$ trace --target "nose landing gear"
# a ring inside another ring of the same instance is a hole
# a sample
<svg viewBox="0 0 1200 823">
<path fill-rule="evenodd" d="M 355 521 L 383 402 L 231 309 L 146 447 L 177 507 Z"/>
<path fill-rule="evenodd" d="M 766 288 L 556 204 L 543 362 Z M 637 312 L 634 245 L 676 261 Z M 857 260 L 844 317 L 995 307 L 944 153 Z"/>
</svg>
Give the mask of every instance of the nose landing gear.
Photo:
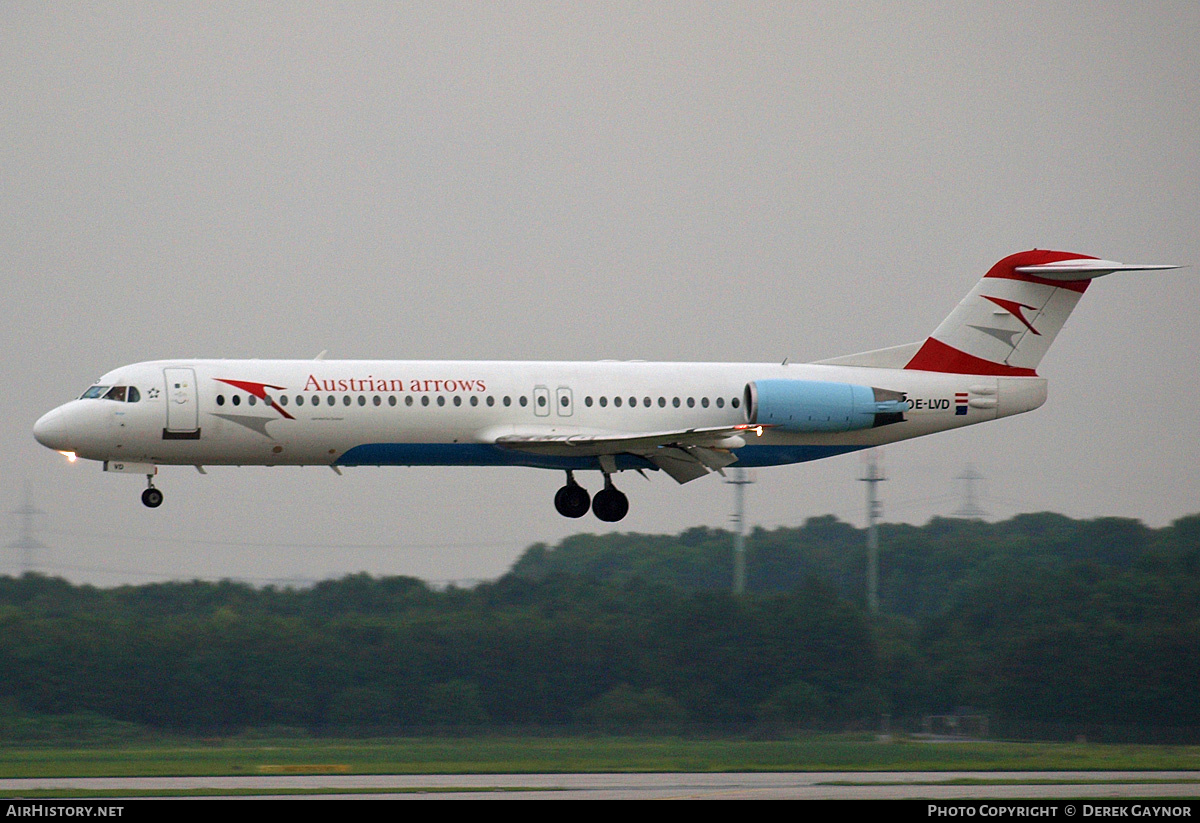
<svg viewBox="0 0 1200 823">
<path fill-rule="evenodd" d="M 162 504 L 164 497 L 163 493 L 153 486 L 153 475 L 148 475 L 148 488 L 143 491 L 141 498 L 144 505 L 150 508 L 156 508 Z"/>
</svg>

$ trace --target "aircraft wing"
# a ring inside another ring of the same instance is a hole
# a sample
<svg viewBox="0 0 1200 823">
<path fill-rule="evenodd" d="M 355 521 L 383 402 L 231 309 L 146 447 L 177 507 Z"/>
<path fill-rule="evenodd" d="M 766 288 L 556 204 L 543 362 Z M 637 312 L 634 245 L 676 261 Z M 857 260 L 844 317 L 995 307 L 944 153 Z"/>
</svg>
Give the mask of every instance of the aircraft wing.
<svg viewBox="0 0 1200 823">
<path fill-rule="evenodd" d="M 734 450 L 745 445 L 747 437 L 760 436 L 764 426 L 740 424 L 733 426 L 710 427 L 656 432 L 617 433 L 536 433 L 503 435 L 494 440 L 495 444 L 503 448 L 537 454 L 559 456 L 594 456 L 599 458 L 602 468 L 618 454 L 630 454 L 643 457 L 681 484 L 705 475 L 711 471 L 719 472 L 737 460 Z"/>
</svg>

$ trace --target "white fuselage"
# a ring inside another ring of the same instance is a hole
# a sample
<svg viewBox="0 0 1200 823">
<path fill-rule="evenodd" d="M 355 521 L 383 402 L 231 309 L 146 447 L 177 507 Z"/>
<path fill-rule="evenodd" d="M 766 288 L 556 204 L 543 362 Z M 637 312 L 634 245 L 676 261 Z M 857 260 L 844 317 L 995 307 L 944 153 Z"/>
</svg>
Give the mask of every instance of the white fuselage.
<svg viewBox="0 0 1200 823">
<path fill-rule="evenodd" d="M 621 470 L 657 469 L 681 484 L 731 466 L 762 466 L 804 462 L 1022 413 L 1039 407 L 1046 398 L 1046 382 L 1035 369 L 1092 280 L 1114 272 L 1174 268 L 1166 265 L 1125 264 L 1067 252 L 1033 249 L 1001 258 L 926 340 L 805 364 L 463 361 L 183 360 L 138 363 L 109 372 L 80 398 L 45 414 L 35 425 L 35 438 L 52 449 L 103 462 L 107 471 L 147 474 L 144 505 L 157 508 L 164 498 L 152 481 L 159 465 L 413 465 L 510 465 L 565 470 L 566 480 L 555 496 L 555 508 L 566 517 L 579 517 L 590 510 L 601 520 L 615 523 L 628 513 L 628 501 L 611 480 Z M 604 487 L 591 496 L 573 477 L 579 469 L 602 472 Z"/>
<path fill-rule="evenodd" d="M 840 432 L 791 432 L 769 427 L 749 432 L 744 445 L 733 447 L 739 465 L 759 466 L 801 462 L 977 423 L 1031 410 L 1045 402 L 1045 380 L 1039 377 L 1005 377 L 815 364 L 597 362 L 238 360 L 172 360 L 132 364 L 105 374 L 97 385 L 131 387 L 124 401 L 99 396 L 71 401 L 40 419 L 34 432 L 44 445 L 88 459 L 160 465 L 520 465 L 559 469 L 602 469 L 596 455 L 530 453 L 496 444 L 503 436 L 605 435 L 686 430 L 747 424 L 746 385 L 755 380 L 798 380 L 863 385 L 905 394 L 909 403 L 903 421 L 890 425 Z M 653 468 L 643 457 L 614 454 L 616 469 Z"/>
</svg>

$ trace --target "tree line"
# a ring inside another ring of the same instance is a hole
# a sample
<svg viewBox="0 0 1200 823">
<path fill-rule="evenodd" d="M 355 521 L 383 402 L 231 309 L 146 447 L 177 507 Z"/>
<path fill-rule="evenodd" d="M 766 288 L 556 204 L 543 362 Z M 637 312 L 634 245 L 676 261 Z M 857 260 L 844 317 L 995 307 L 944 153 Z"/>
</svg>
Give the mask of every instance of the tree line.
<svg viewBox="0 0 1200 823">
<path fill-rule="evenodd" d="M 993 731 L 1045 728 L 1169 729 L 1187 739 L 1200 724 L 1200 514 L 1156 530 L 1126 519 L 1073 520 L 1055 514 L 1032 514 L 997 523 L 936 519 L 923 526 L 881 526 L 880 616 L 864 612 L 865 532 L 831 517 L 812 518 L 799 528 L 756 530 L 747 539 L 747 594 L 732 596 L 732 534 L 697 528 L 676 535 L 581 535 L 528 549 L 504 578 L 469 589 L 432 590 L 417 579 L 355 575 L 301 589 L 192 581 L 98 589 L 38 575 L 0 578 L 0 734 L 31 719 L 83 715 L 165 731 L 220 733 L 285 726 L 315 733 L 403 733 L 432 730 L 540 728 L 617 731 L 874 729 L 886 713 L 896 727 L 916 727 L 922 715 L 966 708 L 990 715 Z"/>
</svg>

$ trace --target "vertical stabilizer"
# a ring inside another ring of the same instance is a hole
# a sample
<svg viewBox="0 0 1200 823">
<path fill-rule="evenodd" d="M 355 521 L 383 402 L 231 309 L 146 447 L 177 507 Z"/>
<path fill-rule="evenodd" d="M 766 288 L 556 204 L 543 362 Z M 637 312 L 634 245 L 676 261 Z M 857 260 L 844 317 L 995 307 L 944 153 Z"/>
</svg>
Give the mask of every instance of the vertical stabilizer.
<svg viewBox="0 0 1200 823">
<path fill-rule="evenodd" d="M 928 338 L 907 365 L 908 369 L 953 373 L 1017 376 L 1036 376 L 1036 368 L 1092 279 L 1116 271 L 1175 268 L 1174 266 L 1123 264 L 1068 252 L 1033 250 L 1010 255 L 998 262 Z"/>
</svg>

